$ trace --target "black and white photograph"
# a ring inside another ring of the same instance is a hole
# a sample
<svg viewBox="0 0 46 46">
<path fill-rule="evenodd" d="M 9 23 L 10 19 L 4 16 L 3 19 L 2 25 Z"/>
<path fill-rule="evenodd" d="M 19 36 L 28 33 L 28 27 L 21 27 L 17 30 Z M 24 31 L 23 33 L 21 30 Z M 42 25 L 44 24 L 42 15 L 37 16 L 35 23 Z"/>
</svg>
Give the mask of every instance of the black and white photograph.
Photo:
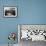
<svg viewBox="0 0 46 46">
<path fill-rule="evenodd" d="M 4 7 L 4 17 L 16 17 L 17 15 L 17 7 Z"/>
<path fill-rule="evenodd" d="M 19 25 L 20 31 L 19 29 L 20 33 L 20 40 L 25 40 L 38 41 L 46 41 L 46 25 L 28 25 L 24 24 L 26 25 Z M 19 32 L 18 31 L 18 33 L 19 33 Z"/>
</svg>

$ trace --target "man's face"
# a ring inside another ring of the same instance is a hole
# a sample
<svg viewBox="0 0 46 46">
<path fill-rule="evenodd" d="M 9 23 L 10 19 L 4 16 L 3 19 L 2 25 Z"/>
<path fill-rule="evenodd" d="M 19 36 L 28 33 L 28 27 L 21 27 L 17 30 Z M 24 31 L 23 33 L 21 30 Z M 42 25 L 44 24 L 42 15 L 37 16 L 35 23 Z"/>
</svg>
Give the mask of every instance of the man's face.
<svg viewBox="0 0 46 46">
<path fill-rule="evenodd" d="M 11 13 L 7 13 L 8 17 L 9 16 L 13 15 Z"/>
</svg>

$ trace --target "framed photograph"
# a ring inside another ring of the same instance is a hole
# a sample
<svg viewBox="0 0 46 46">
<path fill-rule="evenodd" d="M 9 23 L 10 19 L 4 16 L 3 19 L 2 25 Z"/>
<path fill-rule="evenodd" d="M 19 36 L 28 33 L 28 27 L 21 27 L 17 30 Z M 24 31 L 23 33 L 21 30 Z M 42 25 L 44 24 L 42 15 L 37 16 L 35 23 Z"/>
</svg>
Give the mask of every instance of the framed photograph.
<svg viewBox="0 0 46 46">
<path fill-rule="evenodd" d="M 16 17 L 17 15 L 17 7 L 11 7 L 7 6 L 9 7 L 4 7 L 4 17 Z"/>
</svg>

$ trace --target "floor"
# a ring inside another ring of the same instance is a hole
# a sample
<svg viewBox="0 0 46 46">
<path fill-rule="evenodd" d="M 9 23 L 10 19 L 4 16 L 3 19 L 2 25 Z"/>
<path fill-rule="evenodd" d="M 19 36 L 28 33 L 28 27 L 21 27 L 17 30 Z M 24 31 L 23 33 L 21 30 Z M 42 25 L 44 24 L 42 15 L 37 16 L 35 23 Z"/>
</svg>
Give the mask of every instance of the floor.
<svg viewBox="0 0 46 46">
<path fill-rule="evenodd" d="M 19 44 L 15 44 L 12 46 L 46 46 L 46 42 L 40 41 L 36 41 L 32 42 L 31 40 L 25 41 L 26 40 L 21 40 Z M 0 44 L 0 46 L 8 46 L 8 44 Z M 10 46 L 11 46 L 11 45 L 10 44 Z"/>
<path fill-rule="evenodd" d="M 8 44 L 0 44 L 0 46 L 8 46 Z M 9 45 L 12 46 L 18 46 L 18 44 L 13 44 L 15 45 Z"/>
<path fill-rule="evenodd" d="M 27 40 L 29 41 L 21 40 L 20 42 L 20 46 L 46 46 L 46 42 L 44 41 L 35 41 Z"/>
</svg>

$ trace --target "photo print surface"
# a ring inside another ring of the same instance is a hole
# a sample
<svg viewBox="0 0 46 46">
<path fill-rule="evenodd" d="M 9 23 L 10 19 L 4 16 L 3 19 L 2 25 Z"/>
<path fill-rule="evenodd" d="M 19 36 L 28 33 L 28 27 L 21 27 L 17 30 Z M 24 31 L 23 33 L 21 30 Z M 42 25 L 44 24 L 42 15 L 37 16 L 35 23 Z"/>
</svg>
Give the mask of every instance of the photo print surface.
<svg viewBox="0 0 46 46">
<path fill-rule="evenodd" d="M 16 17 L 17 15 L 17 8 L 15 7 L 4 7 L 4 17 Z"/>
<path fill-rule="evenodd" d="M 46 25 L 20 25 L 20 40 L 26 40 L 39 41 L 46 41 Z"/>
</svg>

